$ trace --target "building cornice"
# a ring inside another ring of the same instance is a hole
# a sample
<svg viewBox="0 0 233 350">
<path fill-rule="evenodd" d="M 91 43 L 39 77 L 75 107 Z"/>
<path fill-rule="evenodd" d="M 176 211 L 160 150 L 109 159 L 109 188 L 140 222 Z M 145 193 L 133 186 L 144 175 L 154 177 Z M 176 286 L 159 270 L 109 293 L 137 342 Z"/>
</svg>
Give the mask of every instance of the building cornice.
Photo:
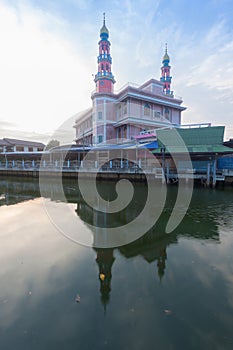
<svg viewBox="0 0 233 350">
<path fill-rule="evenodd" d="M 185 107 L 179 105 L 183 102 L 180 100 L 174 100 L 178 102 L 179 103 L 173 103 L 174 99 L 173 98 L 168 100 L 168 99 L 159 98 L 157 94 L 157 97 L 150 96 L 149 94 L 143 94 L 131 91 L 126 91 L 125 94 L 120 97 L 119 101 L 122 101 L 127 98 L 130 97 L 148 102 L 154 103 L 165 106 L 172 107 L 178 109 L 182 111 L 188 109 Z"/>
<path fill-rule="evenodd" d="M 92 99 L 100 97 L 101 98 L 108 97 L 106 98 L 111 99 L 117 102 L 121 102 L 125 99 L 129 97 L 130 97 L 148 102 L 155 103 L 178 109 L 182 111 L 188 109 L 185 107 L 181 106 L 182 100 L 164 95 L 156 95 L 140 89 L 129 86 L 117 94 L 109 93 L 93 93 L 92 95 Z"/>
<path fill-rule="evenodd" d="M 173 124 L 168 121 L 169 122 L 156 121 L 152 121 L 150 120 L 133 117 L 126 117 L 122 119 L 121 119 L 112 125 L 115 127 L 117 127 L 126 124 L 148 125 L 149 126 L 152 128 L 161 127 L 165 127 L 177 126 L 177 124 Z"/>
</svg>

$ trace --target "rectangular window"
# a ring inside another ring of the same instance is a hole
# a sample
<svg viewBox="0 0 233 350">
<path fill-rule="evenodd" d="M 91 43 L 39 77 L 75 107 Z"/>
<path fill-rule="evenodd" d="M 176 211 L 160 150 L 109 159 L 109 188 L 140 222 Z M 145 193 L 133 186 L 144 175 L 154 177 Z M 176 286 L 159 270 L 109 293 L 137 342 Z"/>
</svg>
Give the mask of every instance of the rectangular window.
<svg viewBox="0 0 233 350">
<path fill-rule="evenodd" d="M 102 120 L 102 111 L 99 111 L 98 114 L 98 120 Z"/>
<path fill-rule="evenodd" d="M 6 146 L 6 152 L 13 152 L 14 150 L 15 149 L 11 146 Z"/>
<path fill-rule="evenodd" d="M 144 106 L 144 116 L 150 116 L 151 107 L 147 102 Z"/>
<path fill-rule="evenodd" d="M 102 143 L 103 141 L 103 135 L 98 135 L 98 143 Z"/>
<path fill-rule="evenodd" d="M 127 113 L 127 101 L 124 101 L 123 108 L 123 114 L 126 115 Z"/>
<path fill-rule="evenodd" d="M 29 152 L 33 152 L 33 147 L 29 147 L 28 150 Z"/>
<path fill-rule="evenodd" d="M 161 116 L 161 113 L 159 111 L 155 111 L 154 114 L 154 118 L 159 118 L 160 120 Z"/>
<path fill-rule="evenodd" d="M 170 112 L 169 108 L 165 107 L 164 110 L 164 117 L 168 120 L 170 120 Z"/>
</svg>

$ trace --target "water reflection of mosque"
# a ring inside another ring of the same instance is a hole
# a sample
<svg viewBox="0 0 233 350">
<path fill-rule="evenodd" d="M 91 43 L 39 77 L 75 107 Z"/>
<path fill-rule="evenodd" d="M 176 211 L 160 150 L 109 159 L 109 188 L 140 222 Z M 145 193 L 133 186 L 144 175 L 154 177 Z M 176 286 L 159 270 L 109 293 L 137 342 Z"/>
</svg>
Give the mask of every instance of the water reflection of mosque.
<svg viewBox="0 0 233 350">
<path fill-rule="evenodd" d="M 159 235 L 154 232 L 149 232 L 141 238 L 134 242 L 124 246 L 117 248 L 123 256 L 129 259 L 140 255 L 149 263 L 156 263 L 158 277 L 161 281 L 164 275 L 166 267 L 167 251 L 168 245 L 172 244 L 177 243 L 177 236 L 168 237 L 167 234 L 165 238 Z M 115 260 L 114 253 L 114 249 L 112 248 L 100 249 L 102 248 L 94 248 L 97 254 L 96 262 L 97 262 L 99 270 L 99 276 L 100 286 L 101 300 L 105 309 L 110 297 L 111 287 L 112 271 L 112 267 Z"/>
<path fill-rule="evenodd" d="M 155 270 L 159 280 L 162 281 L 164 275 L 166 270 L 167 258 L 167 248 L 172 244 L 177 244 L 179 236 L 189 236 L 201 239 L 213 240 L 219 243 L 218 223 L 217 218 L 210 213 L 205 212 L 205 216 L 203 220 L 195 221 L 192 212 L 187 214 L 181 226 L 171 234 L 165 234 L 165 225 L 170 215 L 169 208 L 166 208 L 161 218 L 152 229 L 139 239 L 131 243 L 114 249 L 110 248 L 103 249 L 99 248 L 93 248 L 96 253 L 96 262 L 98 266 L 101 300 L 105 308 L 110 299 L 112 274 L 112 269 L 115 259 L 113 250 L 117 249 L 124 257 L 128 259 L 140 256 L 148 263 L 155 265 Z M 63 184 L 66 197 L 69 203 L 76 203 L 76 214 L 85 222 L 98 224 L 103 227 L 104 225 L 115 226 L 123 224 L 137 215 L 138 211 L 138 205 L 134 205 L 108 219 L 109 214 L 95 211 L 91 208 L 83 201 L 75 183 L 68 182 Z M 1 204 L 12 205 L 27 200 L 40 197 L 40 191 L 38 181 L 30 179 L 5 179 L 1 178 L 0 185 L 0 193 L 4 194 Z M 47 197 L 55 201 L 59 198 L 59 189 L 50 181 L 48 185 Z M 207 201 L 209 198 L 205 192 L 202 198 L 202 203 L 195 204 L 195 208 L 198 208 L 200 217 L 202 211 L 201 208 L 207 207 Z M 104 183 L 105 191 L 109 193 L 114 184 L 108 184 Z M 141 199 L 141 192 L 139 195 Z M 205 201 L 205 195 L 207 196 Z"/>
<path fill-rule="evenodd" d="M 151 230 L 135 241 L 123 246 L 114 249 L 107 248 L 109 249 L 94 248 L 97 254 L 96 262 L 98 263 L 101 300 L 105 310 L 110 298 L 112 274 L 112 269 L 115 259 L 114 254 L 114 250 L 118 250 L 122 256 L 128 259 L 134 258 L 140 255 L 147 263 L 154 264 L 157 277 L 161 283 L 165 274 L 167 261 L 167 249 L 170 245 L 178 243 L 178 238 L 183 235 L 195 237 L 199 239 L 208 239 L 219 243 L 219 237 L 217 229 L 217 226 L 211 217 L 206 219 L 205 223 L 202 227 L 203 231 L 198 231 L 197 226 L 199 226 L 187 219 L 187 226 L 189 230 L 185 231 L 185 227 L 182 232 L 179 228 L 170 234 L 166 234 L 164 223 L 168 221 L 169 216 L 169 212 L 165 214 Z M 91 223 L 92 219 L 95 223 L 99 222 L 100 225 L 107 222 L 106 213 L 93 212 L 93 209 L 81 201 L 77 205 L 76 213 L 85 222 Z M 118 212 L 118 218 L 120 217 Z"/>
</svg>

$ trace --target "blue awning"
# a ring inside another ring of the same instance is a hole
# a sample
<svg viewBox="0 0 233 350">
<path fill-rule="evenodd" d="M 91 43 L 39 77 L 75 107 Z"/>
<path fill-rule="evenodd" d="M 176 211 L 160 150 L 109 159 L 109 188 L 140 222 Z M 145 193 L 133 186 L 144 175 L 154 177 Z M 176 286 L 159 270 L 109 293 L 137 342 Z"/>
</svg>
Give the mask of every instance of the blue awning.
<svg viewBox="0 0 233 350">
<path fill-rule="evenodd" d="M 158 148 L 158 142 L 156 141 L 151 141 L 153 142 L 146 143 L 141 145 L 140 148 L 142 148 L 153 149 Z"/>
</svg>

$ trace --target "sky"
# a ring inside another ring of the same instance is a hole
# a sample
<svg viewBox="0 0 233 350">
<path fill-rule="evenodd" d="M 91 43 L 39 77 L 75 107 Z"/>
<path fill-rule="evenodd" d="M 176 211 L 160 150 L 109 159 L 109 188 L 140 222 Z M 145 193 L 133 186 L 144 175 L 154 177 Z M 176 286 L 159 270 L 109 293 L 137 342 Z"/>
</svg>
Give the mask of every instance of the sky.
<svg viewBox="0 0 233 350">
<path fill-rule="evenodd" d="M 111 52 L 113 61 L 112 70 L 116 80 L 115 91 L 119 90 L 123 85 L 129 82 L 140 84 L 151 78 L 159 79 L 164 47 L 167 42 L 170 59 L 172 80 L 172 89 L 175 95 L 182 97 L 184 106 L 188 108 L 182 115 L 182 124 L 197 123 L 209 123 L 226 126 L 225 139 L 233 137 L 233 0 L 168 0 L 115 0 L 109 1 L 97 0 L 0 0 L 0 138 L 10 137 L 47 142 L 63 124 L 70 129 L 71 135 L 76 136 L 72 127 L 76 114 L 91 106 L 91 93 L 94 89 L 93 74 L 97 73 L 97 62 L 99 31 L 102 25 L 102 13 L 106 12 L 106 24 L 110 32 Z"/>
</svg>

